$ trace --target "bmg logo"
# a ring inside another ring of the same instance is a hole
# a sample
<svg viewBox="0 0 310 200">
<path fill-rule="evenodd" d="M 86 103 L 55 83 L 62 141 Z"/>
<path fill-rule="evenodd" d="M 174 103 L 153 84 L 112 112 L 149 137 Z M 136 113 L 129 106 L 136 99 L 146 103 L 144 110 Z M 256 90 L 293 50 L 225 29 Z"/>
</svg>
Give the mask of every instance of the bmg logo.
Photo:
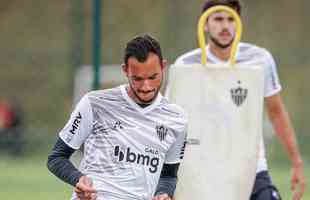
<svg viewBox="0 0 310 200">
<path fill-rule="evenodd" d="M 128 146 L 125 152 L 120 149 L 120 146 L 115 146 L 114 151 L 114 156 L 117 157 L 119 162 L 123 162 L 134 163 L 141 165 L 148 166 L 151 173 L 156 173 L 158 169 L 159 162 L 159 158 L 157 157 L 152 157 L 148 155 L 143 154 L 134 152 L 130 150 L 130 149 Z"/>
</svg>

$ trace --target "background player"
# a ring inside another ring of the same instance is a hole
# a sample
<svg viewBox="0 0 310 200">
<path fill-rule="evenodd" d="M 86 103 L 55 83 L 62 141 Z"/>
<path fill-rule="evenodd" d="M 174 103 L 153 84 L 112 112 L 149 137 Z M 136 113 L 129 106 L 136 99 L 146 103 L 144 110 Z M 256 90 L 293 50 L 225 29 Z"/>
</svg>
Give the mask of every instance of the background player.
<svg viewBox="0 0 310 200">
<path fill-rule="evenodd" d="M 293 199 L 297 200 L 301 199 L 305 189 L 305 183 L 303 162 L 298 149 L 293 128 L 290 121 L 288 114 L 283 103 L 280 95 L 281 87 L 277 74 L 275 61 L 272 56 L 267 50 L 251 44 L 245 43 L 240 43 L 238 47 L 236 63 L 246 65 L 258 65 L 264 67 L 265 75 L 264 79 L 265 83 L 264 96 L 267 113 L 278 137 L 286 149 L 291 160 L 292 164 L 292 170 L 291 185 L 294 192 Z M 226 63 L 230 56 L 231 49 L 235 34 L 235 26 L 234 19 L 227 12 L 216 12 L 208 18 L 205 26 L 205 30 L 207 34 L 208 45 L 206 50 L 207 54 L 207 61 L 211 63 Z M 261 141 L 259 160 L 257 164 L 257 172 L 255 184 L 251 196 L 251 200 L 260 200 L 281 199 L 269 176 L 268 171 L 263 141 Z M 241 5 L 239 0 L 209 0 L 204 3 L 202 11 L 204 12 L 211 7 L 218 5 L 223 5 L 228 6 L 236 11 L 240 16 L 241 12 Z M 182 55 L 176 60 L 175 64 L 189 64 L 200 63 L 201 53 L 201 49 L 196 49 Z"/>
</svg>

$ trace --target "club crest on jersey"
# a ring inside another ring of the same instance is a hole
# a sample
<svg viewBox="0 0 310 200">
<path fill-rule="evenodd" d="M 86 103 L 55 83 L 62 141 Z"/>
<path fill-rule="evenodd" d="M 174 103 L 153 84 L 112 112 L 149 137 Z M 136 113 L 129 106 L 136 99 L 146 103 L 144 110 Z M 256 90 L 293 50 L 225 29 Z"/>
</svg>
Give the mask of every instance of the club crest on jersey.
<svg viewBox="0 0 310 200">
<path fill-rule="evenodd" d="M 168 128 L 162 125 L 157 125 L 156 128 L 157 135 L 160 141 L 166 140 L 165 139 L 166 137 L 168 132 Z"/>
<path fill-rule="evenodd" d="M 232 99 L 236 106 L 241 106 L 247 97 L 248 91 L 248 89 L 244 88 L 243 88 L 238 85 L 239 86 L 237 88 L 233 88 L 230 90 L 231 96 Z M 238 84 L 242 83 L 239 81 L 238 81 Z"/>
</svg>

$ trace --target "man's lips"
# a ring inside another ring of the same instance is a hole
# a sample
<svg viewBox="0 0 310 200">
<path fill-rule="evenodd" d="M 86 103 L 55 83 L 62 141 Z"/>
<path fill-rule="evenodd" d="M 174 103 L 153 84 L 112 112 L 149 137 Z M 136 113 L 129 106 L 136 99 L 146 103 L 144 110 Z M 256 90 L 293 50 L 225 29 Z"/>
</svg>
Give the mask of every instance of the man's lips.
<svg viewBox="0 0 310 200">
<path fill-rule="evenodd" d="M 228 37 L 232 35 L 228 32 L 222 32 L 221 31 L 220 36 Z"/>
</svg>

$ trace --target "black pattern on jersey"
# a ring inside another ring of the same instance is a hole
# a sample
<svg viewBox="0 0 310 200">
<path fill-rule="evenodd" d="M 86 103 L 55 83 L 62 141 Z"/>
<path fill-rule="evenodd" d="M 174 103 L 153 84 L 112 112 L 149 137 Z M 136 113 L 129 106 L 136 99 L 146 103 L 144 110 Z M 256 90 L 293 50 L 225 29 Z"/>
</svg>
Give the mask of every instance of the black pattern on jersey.
<svg viewBox="0 0 310 200">
<path fill-rule="evenodd" d="M 78 112 L 78 115 L 76 115 L 74 120 L 71 126 L 70 132 L 73 136 L 74 135 L 79 127 L 80 124 L 82 119 L 82 116 L 80 112 Z"/>
<path fill-rule="evenodd" d="M 110 128 L 105 126 L 101 123 L 97 121 L 95 121 L 93 125 L 93 132 L 96 134 L 103 133 L 107 133 Z"/>
<path fill-rule="evenodd" d="M 162 107 L 161 110 L 165 111 L 169 114 L 173 114 L 177 116 L 180 116 L 180 113 L 164 107 Z"/>
<path fill-rule="evenodd" d="M 130 147 L 124 148 L 126 147 L 116 146 L 114 148 L 114 155 L 116 159 L 116 162 L 122 162 L 131 163 L 148 167 L 150 173 L 156 173 L 158 170 L 159 163 L 159 158 L 150 154 L 146 152 L 145 153 L 137 152 L 133 151 Z"/>
<path fill-rule="evenodd" d="M 185 151 L 186 145 L 186 140 L 183 144 L 182 148 L 181 149 L 180 155 L 180 159 L 183 159 Z"/>
<path fill-rule="evenodd" d="M 160 141 L 164 141 L 166 137 L 168 132 L 168 128 L 162 125 L 157 125 L 156 128 L 157 135 Z"/>
<path fill-rule="evenodd" d="M 95 134 L 102 133 L 106 133 L 110 130 L 114 130 L 123 129 L 122 121 L 118 120 L 114 122 L 107 122 L 107 120 L 105 124 L 103 124 L 97 121 L 94 122 L 93 126 L 93 130 Z"/>
</svg>

